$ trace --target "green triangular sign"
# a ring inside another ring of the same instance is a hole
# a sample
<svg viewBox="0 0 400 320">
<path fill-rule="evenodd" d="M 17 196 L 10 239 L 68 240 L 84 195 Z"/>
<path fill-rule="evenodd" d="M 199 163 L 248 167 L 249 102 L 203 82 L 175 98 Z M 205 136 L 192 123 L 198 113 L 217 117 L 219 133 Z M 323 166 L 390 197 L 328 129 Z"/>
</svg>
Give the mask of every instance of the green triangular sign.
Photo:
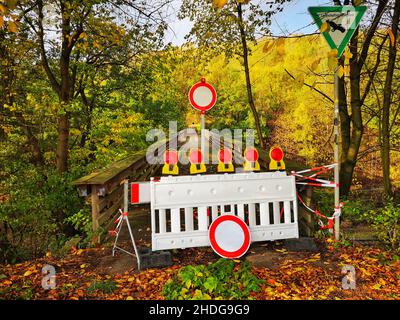
<svg viewBox="0 0 400 320">
<path fill-rule="evenodd" d="M 342 55 L 346 47 L 357 28 L 367 8 L 366 6 L 331 6 L 327 7 L 309 7 L 308 10 L 320 30 L 324 22 L 326 26 L 329 26 L 327 31 L 323 32 L 322 33 L 331 48 L 332 49 L 338 49 L 338 58 Z"/>
</svg>

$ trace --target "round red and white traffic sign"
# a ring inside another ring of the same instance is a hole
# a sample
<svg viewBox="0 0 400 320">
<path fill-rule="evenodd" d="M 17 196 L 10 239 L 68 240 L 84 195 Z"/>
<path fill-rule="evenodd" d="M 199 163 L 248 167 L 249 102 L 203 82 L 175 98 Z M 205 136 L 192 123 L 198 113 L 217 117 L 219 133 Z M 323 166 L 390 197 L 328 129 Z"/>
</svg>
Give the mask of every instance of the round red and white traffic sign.
<svg viewBox="0 0 400 320">
<path fill-rule="evenodd" d="M 216 91 L 213 86 L 207 83 L 203 77 L 201 81 L 193 85 L 189 91 L 189 100 L 192 106 L 196 109 L 204 113 L 209 110 L 215 105 L 217 96 Z"/>
<path fill-rule="evenodd" d="M 209 238 L 211 246 L 218 255 L 224 258 L 234 259 L 243 256 L 248 250 L 250 245 L 251 239 L 249 228 L 243 220 L 236 216 L 228 214 L 220 216 L 213 221 L 209 229 Z"/>
</svg>

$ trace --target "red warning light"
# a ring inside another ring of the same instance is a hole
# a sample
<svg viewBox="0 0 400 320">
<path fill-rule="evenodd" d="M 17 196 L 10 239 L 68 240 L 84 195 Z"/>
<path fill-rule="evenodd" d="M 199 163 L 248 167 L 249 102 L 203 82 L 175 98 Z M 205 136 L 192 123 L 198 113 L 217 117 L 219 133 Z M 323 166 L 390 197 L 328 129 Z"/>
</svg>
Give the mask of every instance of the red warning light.
<svg viewBox="0 0 400 320">
<path fill-rule="evenodd" d="M 197 149 L 194 149 L 190 151 L 189 160 L 191 164 L 201 164 L 202 162 L 202 154 L 201 150 Z"/>
<path fill-rule="evenodd" d="M 270 151 L 270 158 L 273 160 L 278 162 L 282 160 L 284 156 L 283 150 L 279 147 L 272 147 Z"/>
<path fill-rule="evenodd" d="M 250 162 L 255 162 L 257 161 L 259 157 L 259 153 L 258 152 L 255 148 L 251 147 L 250 147 L 245 150 L 245 154 L 244 155 L 246 160 Z"/>
<path fill-rule="evenodd" d="M 165 152 L 165 163 L 169 164 L 170 165 L 174 165 L 178 163 L 178 154 L 176 150 L 169 150 Z"/>
<path fill-rule="evenodd" d="M 224 148 L 219 151 L 219 160 L 224 163 L 231 163 L 232 161 L 232 153 L 230 149 Z"/>
</svg>

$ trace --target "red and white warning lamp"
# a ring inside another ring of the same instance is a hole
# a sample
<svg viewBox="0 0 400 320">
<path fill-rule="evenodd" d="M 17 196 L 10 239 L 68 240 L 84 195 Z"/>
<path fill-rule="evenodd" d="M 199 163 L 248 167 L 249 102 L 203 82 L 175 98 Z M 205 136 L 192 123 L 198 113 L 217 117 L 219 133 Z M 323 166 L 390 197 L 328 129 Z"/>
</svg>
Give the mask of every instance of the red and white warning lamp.
<svg viewBox="0 0 400 320">
<path fill-rule="evenodd" d="M 272 170 L 285 170 L 286 167 L 284 162 L 283 160 L 284 156 L 284 152 L 283 151 L 280 147 L 275 146 L 271 148 L 269 154 L 271 160 L 270 162 L 269 169 Z"/>
<path fill-rule="evenodd" d="M 218 156 L 219 160 L 219 163 L 217 169 L 218 172 L 234 172 L 234 167 L 232 162 L 233 158 L 232 152 L 231 149 L 227 148 L 222 148 L 219 152 Z"/>
<path fill-rule="evenodd" d="M 258 161 L 259 157 L 259 154 L 256 148 L 252 147 L 247 147 L 244 152 L 244 155 L 245 161 L 243 165 L 244 171 L 260 171 L 260 166 Z"/>
<path fill-rule="evenodd" d="M 178 175 L 179 173 L 179 169 L 177 164 L 179 159 L 178 152 L 175 150 L 166 150 L 164 154 L 164 161 L 165 163 L 162 169 L 162 173 L 165 174 Z"/>
<path fill-rule="evenodd" d="M 204 163 L 203 162 L 203 154 L 201 150 L 199 149 L 191 149 L 189 153 L 189 160 L 191 164 L 190 167 L 190 173 L 193 174 L 203 173 L 206 172 L 206 167 Z"/>
</svg>

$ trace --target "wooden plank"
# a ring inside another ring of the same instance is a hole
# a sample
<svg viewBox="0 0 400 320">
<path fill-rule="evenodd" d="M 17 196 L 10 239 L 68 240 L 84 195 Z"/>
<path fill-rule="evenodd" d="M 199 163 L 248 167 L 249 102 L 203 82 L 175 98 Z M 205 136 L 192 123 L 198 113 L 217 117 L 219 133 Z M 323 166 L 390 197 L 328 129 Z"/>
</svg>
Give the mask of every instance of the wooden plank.
<svg viewBox="0 0 400 320">
<path fill-rule="evenodd" d="M 123 202 L 123 194 L 121 194 L 118 200 L 109 208 L 102 212 L 98 218 L 99 224 L 100 225 L 114 213 L 114 214 L 117 213 L 119 208 L 122 208 Z"/>
<path fill-rule="evenodd" d="M 99 227 L 99 223 L 98 219 L 99 215 L 98 204 L 99 198 L 97 194 L 97 186 L 93 184 L 92 189 L 93 191 L 91 196 L 92 204 L 91 203 L 92 209 L 92 226 L 93 232 L 97 232 L 97 231 Z M 100 237 L 95 237 L 94 239 L 93 237 L 93 242 L 96 244 L 100 242 Z"/>
<path fill-rule="evenodd" d="M 99 199 L 99 212 L 102 212 L 105 208 L 109 208 L 111 206 L 117 201 L 119 201 L 119 199 L 123 193 L 123 185 L 119 185 L 117 189 L 116 187 L 113 192 L 111 194 L 107 194 L 107 195 Z"/>
<path fill-rule="evenodd" d="M 73 182 L 75 185 L 90 184 L 92 185 L 95 184 L 101 185 L 104 184 L 114 177 L 134 164 L 139 161 L 143 159 L 147 151 L 140 151 L 119 161 L 115 162 L 104 168 L 96 171 L 88 175 L 78 179 Z"/>
</svg>

